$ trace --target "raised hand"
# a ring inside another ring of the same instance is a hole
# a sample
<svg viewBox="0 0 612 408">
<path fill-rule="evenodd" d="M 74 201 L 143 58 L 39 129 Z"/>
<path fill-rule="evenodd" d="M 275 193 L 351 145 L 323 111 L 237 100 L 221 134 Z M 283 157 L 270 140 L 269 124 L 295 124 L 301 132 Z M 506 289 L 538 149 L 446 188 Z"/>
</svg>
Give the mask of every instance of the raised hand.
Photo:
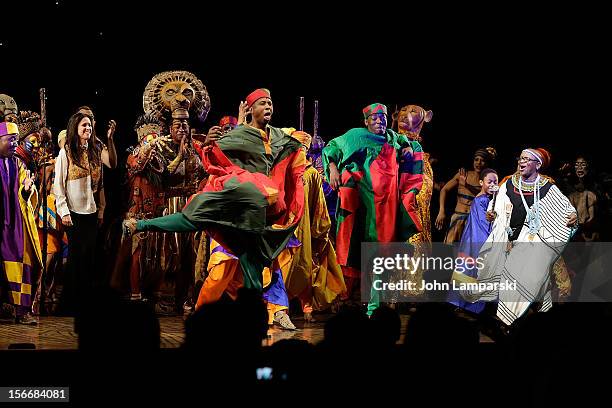
<svg viewBox="0 0 612 408">
<path fill-rule="evenodd" d="M 222 137 L 222 128 L 219 126 L 212 126 L 209 130 L 203 143 L 207 145 L 218 140 Z"/>
<path fill-rule="evenodd" d="M 155 147 L 156 147 L 162 154 L 164 149 L 168 151 L 169 153 L 173 153 L 173 150 L 166 144 L 171 143 L 172 143 L 172 139 L 171 136 L 165 136 L 163 137 L 159 137 L 155 139 L 154 140 Z"/>
<path fill-rule="evenodd" d="M 464 186 L 465 186 L 467 178 L 467 172 L 465 168 L 461 168 L 460 170 L 459 168 L 459 185 Z"/>
<path fill-rule="evenodd" d="M 179 156 L 184 157 L 186 157 L 188 154 L 188 149 L 189 143 L 187 139 L 188 138 L 183 138 L 181 141 L 179 149 Z"/>
<path fill-rule="evenodd" d="M 245 124 L 246 122 L 246 117 L 250 111 L 249 109 L 246 101 L 241 101 L 239 106 L 238 113 L 238 124 Z"/>
<path fill-rule="evenodd" d="M 116 129 L 116 123 L 114 120 L 110 120 L 108 125 L 107 136 L 109 140 L 113 139 L 114 134 Z"/>
</svg>

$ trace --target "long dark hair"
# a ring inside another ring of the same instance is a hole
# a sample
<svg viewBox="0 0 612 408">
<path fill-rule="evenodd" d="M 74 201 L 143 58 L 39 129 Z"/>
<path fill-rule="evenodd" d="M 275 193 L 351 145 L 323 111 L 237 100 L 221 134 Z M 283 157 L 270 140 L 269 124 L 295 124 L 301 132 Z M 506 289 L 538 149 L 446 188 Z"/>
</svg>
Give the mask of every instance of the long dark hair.
<svg viewBox="0 0 612 408">
<path fill-rule="evenodd" d="M 84 168 L 80 160 L 80 156 L 78 153 L 80 148 L 79 143 L 78 127 L 80 122 L 85 118 L 89 118 L 92 124 L 92 133 L 88 144 L 87 153 L 89 162 L 94 164 L 96 166 L 100 166 L 101 160 L 101 152 L 96 141 L 95 131 L 93 128 L 93 120 L 92 116 L 79 112 L 77 112 L 70 117 L 67 127 L 66 139 L 67 155 L 73 163 L 79 167 Z"/>
</svg>

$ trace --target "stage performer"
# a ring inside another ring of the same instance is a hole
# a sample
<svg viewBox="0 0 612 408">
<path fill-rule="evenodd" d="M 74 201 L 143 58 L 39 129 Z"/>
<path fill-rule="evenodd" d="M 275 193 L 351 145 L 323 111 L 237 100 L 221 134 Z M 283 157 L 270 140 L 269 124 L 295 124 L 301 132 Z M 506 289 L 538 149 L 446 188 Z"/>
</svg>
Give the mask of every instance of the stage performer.
<svg viewBox="0 0 612 408">
<path fill-rule="evenodd" d="M 573 234 L 577 219 L 576 211 L 566 196 L 548 179 L 541 176 L 540 172 L 550 164 L 550 155 L 547 150 L 540 148 L 530 148 L 523 150 L 518 160 L 520 173 L 514 175 L 501 186 L 497 195 L 494 209 L 490 204 L 487 218 L 494 221 L 491 234 L 481 249 L 479 256 L 484 259 L 484 266 L 479 270 L 477 283 L 493 284 L 482 288 L 468 288 L 460 292 L 465 299 L 471 302 L 478 300 L 493 301 L 498 300 L 497 317 L 508 326 L 527 311 L 532 302 L 541 302 L 540 311 L 547 311 L 552 306 L 550 276 L 554 264 Z M 501 283 L 506 284 L 505 288 L 499 287 Z"/>
<path fill-rule="evenodd" d="M 421 225 L 416 202 L 416 196 L 423 185 L 422 150 L 420 144 L 387 128 L 387 107 L 379 103 L 373 103 L 363 109 L 365 128 L 353 128 L 343 135 L 331 140 L 323 150 L 323 163 L 327 178 L 332 188 L 338 191 L 336 250 L 338 261 L 342 268 L 347 286 L 347 296 L 351 296 L 353 288 L 360 278 L 360 266 L 361 242 L 383 242 L 406 241 L 421 229 Z M 367 312 L 369 316 L 379 304 L 377 292 L 372 291 Z"/>
<path fill-rule="evenodd" d="M 31 310 L 34 293 L 32 287 L 42 266 L 42 256 L 34 214 L 38 198 L 32 175 L 26 168 L 23 162 L 14 156 L 19 134 L 17 125 L 9 122 L 0 122 L 0 266 L 2 273 L 3 287 L 7 288 L 4 293 L 9 299 L 1 299 L 14 309 L 15 321 L 22 324 L 33 325 L 37 324 L 36 318 L 32 316 Z"/>
<path fill-rule="evenodd" d="M 216 301 L 227 291 L 230 296 L 235 296 L 236 289 L 241 285 L 261 290 L 268 284 L 264 294 L 272 320 L 285 328 L 295 328 L 287 315 L 288 300 L 280 268 L 275 262 L 278 255 L 288 244 L 303 213 L 304 197 L 302 178 L 306 159 L 299 138 L 305 138 L 304 134 L 293 129 L 280 129 L 269 125 L 274 110 L 269 90 L 257 89 L 246 98 L 251 118 L 247 125 L 238 127 L 220 139 L 205 146 L 202 151 L 202 159 L 210 176 L 204 189 L 193 197 L 181 212 L 165 217 L 128 223 L 127 227 L 141 231 L 177 231 L 181 232 L 206 230 L 212 237 L 208 276 L 201 289 L 196 307 Z"/>
</svg>

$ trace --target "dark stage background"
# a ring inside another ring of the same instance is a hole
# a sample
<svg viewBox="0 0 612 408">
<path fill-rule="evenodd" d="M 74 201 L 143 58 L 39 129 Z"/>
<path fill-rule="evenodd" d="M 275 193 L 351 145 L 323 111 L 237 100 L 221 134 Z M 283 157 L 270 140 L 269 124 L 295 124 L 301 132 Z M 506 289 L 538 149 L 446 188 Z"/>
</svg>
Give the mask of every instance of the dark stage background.
<svg viewBox="0 0 612 408">
<path fill-rule="evenodd" d="M 610 169 L 603 130 L 606 114 L 596 95 L 605 95 L 609 80 L 601 80 L 609 70 L 602 46 L 605 26 L 598 23 L 596 10 L 589 10 L 589 21 L 574 9 L 540 10 L 519 8 L 494 11 L 477 5 L 446 6 L 439 9 L 421 10 L 412 5 L 399 6 L 349 3 L 332 6 L 328 3 L 190 3 L 72 2 L 55 0 L 4 5 L 3 29 L 0 35 L 0 92 L 14 96 L 21 110 L 39 110 L 38 89 L 45 86 L 48 96 L 48 122 L 54 134 L 65 127 L 69 116 L 81 105 L 91 105 L 96 115 L 98 136 L 105 140 L 105 125 L 110 118 L 118 122 L 116 138 L 122 160 L 126 148 L 135 142 L 134 122 L 142 110 L 142 95 L 145 85 L 158 72 L 175 69 L 190 70 L 205 83 L 211 98 L 211 109 L 203 131 L 227 114 L 235 114 L 240 100 L 257 87 L 270 88 L 274 102 L 274 126 L 298 126 L 298 97 L 306 97 L 306 131 L 312 131 L 312 100 L 320 100 L 320 133 L 326 141 L 362 124 L 361 109 L 371 102 L 383 102 L 391 109 L 412 102 L 434 111 L 433 121 L 423 128 L 424 149 L 440 160 L 435 169 L 437 180 L 448 180 L 462 165 L 471 168 L 472 151 L 489 144 L 497 148 L 499 158 L 494 166 L 502 175 L 511 173 L 521 148 L 541 145 L 553 153 L 553 169 L 563 160 L 573 160 L 578 153 L 587 153 L 600 171 Z M 115 184 L 114 199 L 120 198 L 118 184 L 122 177 L 120 169 L 106 172 L 106 185 Z"/>
</svg>

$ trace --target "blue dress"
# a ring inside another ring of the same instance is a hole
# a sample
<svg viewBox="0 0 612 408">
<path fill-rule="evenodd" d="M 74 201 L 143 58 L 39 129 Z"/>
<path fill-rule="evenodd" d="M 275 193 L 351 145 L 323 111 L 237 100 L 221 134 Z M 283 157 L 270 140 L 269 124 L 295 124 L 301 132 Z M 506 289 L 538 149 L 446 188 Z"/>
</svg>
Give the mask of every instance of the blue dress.
<svg viewBox="0 0 612 408">
<path fill-rule="evenodd" d="M 471 206 L 467 223 L 462 235 L 457 256 L 459 258 L 471 258 L 476 259 L 482 246 L 486 241 L 492 230 L 492 223 L 486 220 L 486 214 L 490 199 L 488 195 L 484 194 L 476 197 Z M 451 290 L 449 293 L 448 301 L 452 304 L 474 313 L 479 313 L 484 309 L 485 302 L 481 301 L 471 303 L 464 300 L 457 291 Z M 471 268 L 465 267 L 464 274 L 473 278 L 477 278 L 478 270 L 475 266 Z"/>
</svg>

